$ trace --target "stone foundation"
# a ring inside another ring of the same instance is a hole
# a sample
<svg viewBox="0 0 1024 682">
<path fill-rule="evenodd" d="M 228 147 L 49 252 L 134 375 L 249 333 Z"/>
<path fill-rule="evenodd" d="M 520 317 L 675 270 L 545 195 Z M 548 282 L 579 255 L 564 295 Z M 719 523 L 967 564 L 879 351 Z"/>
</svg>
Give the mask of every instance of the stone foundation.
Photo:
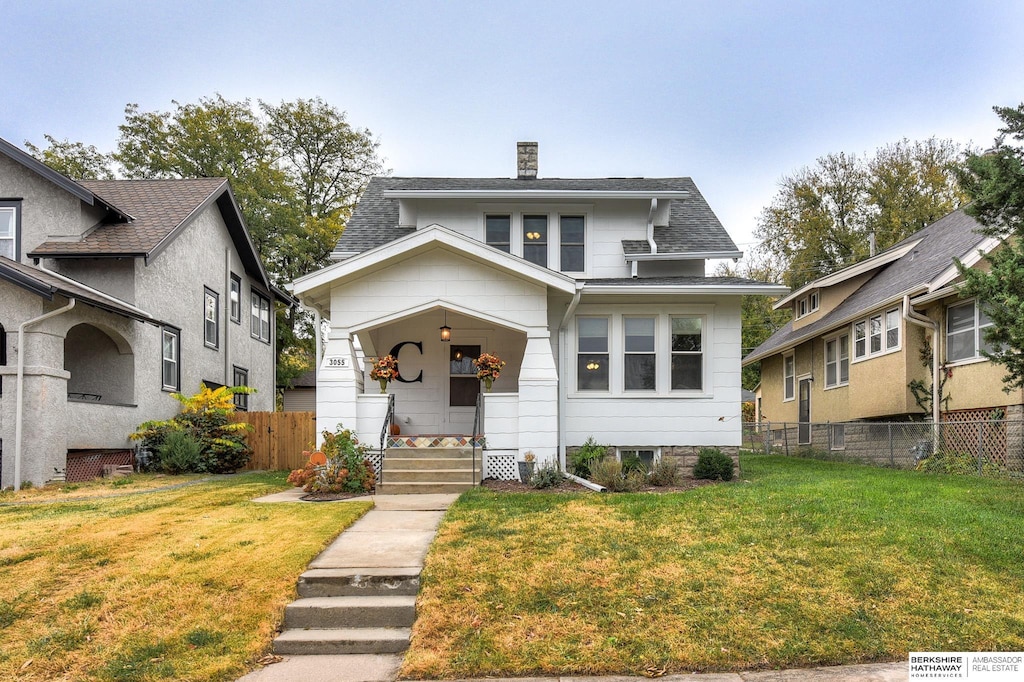
<svg viewBox="0 0 1024 682">
<path fill-rule="evenodd" d="M 678 463 L 684 476 L 692 477 L 694 467 L 697 461 L 700 450 L 704 448 L 718 448 L 722 453 L 731 457 L 736 467 L 736 475 L 739 476 L 739 446 L 618 446 L 623 449 L 660 449 L 660 455 L 662 459 L 674 460 Z M 571 460 L 571 455 L 580 449 L 578 446 L 568 446 L 567 451 L 567 462 Z M 606 450 L 606 456 L 615 457 L 616 448 L 609 445 Z"/>
</svg>

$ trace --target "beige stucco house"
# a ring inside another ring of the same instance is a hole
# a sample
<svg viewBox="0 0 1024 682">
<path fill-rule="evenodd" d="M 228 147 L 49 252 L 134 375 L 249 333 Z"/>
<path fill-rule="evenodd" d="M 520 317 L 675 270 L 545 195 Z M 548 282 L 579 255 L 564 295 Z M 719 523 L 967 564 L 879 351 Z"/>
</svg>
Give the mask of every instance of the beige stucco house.
<svg viewBox="0 0 1024 682">
<path fill-rule="evenodd" d="M 998 246 L 998 241 L 979 234 L 977 221 L 958 209 L 878 255 L 803 286 L 777 302 L 776 309 L 789 308 L 794 319 L 748 355 L 743 364 L 761 362 L 759 420 L 775 422 L 843 422 L 859 420 L 956 419 L 990 419 L 1005 416 L 1016 420 L 1024 416 L 1021 392 L 1004 393 L 1002 381 L 1003 369 L 983 357 L 985 327 L 990 325 L 982 302 L 958 296 L 959 274 L 953 260 L 958 259 L 969 267 L 984 267 L 983 254 Z M 932 379 L 942 373 L 947 376 L 939 403 L 920 405 L 908 385 L 918 379 L 927 389 L 939 384 Z M 924 348 L 933 349 L 931 362 L 921 355 Z M 809 432 L 802 428 L 800 438 Z"/>
<path fill-rule="evenodd" d="M 143 421 L 172 417 L 180 407 L 171 392 L 194 393 L 200 385 L 249 385 L 259 392 L 238 398 L 245 409 L 273 410 L 275 366 L 273 309 L 275 294 L 225 179 L 74 181 L 54 171 L 10 143 L 0 139 L 0 447 L 2 451 L 0 483 L 5 487 L 98 471 L 100 463 L 120 463 L 133 446 L 127 437 Z"/>
</svg>

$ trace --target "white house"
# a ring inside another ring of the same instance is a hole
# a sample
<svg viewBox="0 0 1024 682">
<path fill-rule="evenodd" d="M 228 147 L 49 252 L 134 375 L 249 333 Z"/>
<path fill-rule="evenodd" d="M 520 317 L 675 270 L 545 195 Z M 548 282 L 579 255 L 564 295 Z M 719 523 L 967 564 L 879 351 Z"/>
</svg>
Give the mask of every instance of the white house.
<svg viewBox="0 0 1024 682">
<path fill-rule="evenodd" d="M 483 435 L 484 476 L 513 477 L 516 462 L 531 450 L 540 462 L 558 460 L 564 467 L 566 454 L 589 438 L 650 460 L 666 456 L 685 457 L 701 446 L 717 446 L 734 454 L 741 441 L 740 394 L 740 297 L 745 294 L 777 294 L 786 291 L 776 285 L 705 275 L 707 259 L 740 258 L 740 253 L 690 178 L 538 179 L 536 143 L 518 143 L 518 178 L 373 178 L 332 255 L 340 262 L 296 280 L 292 289 L 304 304 L 331 323 L 317 378 L 318 431 L 343 424 L 376 448 L 391 404 L 403 437 L 389 439 L 385 446 L 466 444 Z M 500 378 L 478 403 L 481 385 L 471 361 L 485 351 L 508 362 Z M 401 377 L 383 394 L 368 373 L 375 358 L 390 353 L 398 358 Z"/>
</svg>

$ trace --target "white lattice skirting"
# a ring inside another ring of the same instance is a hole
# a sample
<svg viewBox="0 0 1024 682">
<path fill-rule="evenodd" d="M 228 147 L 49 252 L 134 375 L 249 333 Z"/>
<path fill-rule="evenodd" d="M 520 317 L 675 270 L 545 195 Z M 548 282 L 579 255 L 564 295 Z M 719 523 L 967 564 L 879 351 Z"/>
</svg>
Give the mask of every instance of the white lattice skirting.
<svg viewBox="0 0 1024 682">
<path fill-rule="evenodd" d="M 517 459 L 515 454 L 488 454 L 485 450 L 483 476 L 485 478 L 492 478 L 500 480 L 519 480 Z"/>
</svg>

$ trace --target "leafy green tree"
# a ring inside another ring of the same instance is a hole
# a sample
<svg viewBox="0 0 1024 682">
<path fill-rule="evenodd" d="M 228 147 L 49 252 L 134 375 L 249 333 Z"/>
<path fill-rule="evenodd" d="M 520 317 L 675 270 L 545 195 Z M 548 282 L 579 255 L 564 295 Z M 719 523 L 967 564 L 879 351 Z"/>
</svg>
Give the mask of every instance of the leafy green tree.
<svg viewBox="0 0 1024 682">
<path fill-rule="evenodd" d="M 818 159 L 813 167 L 802 169 L 782 179 L 778 193 L 758 218 L 755 235 L 760 241 L 760 247 L 785 273 L 785 283 L 794 288 L 870 256 L 870 235 L 874 235 L 878 251 L 887 248 L 961 205 L 967 197 L 958 182 L 957 168 L 962 167 L 963 152 L 954 142 L 932 138 L 922 142 L 901 141 L 878 149 L 872 157 L 862 158 L 852 154 L 829 154 Z"/>
<path fill-rule="evenodd" d="M 999 245 L 984 257 L 989 266 L 987 271 L 958 264 L 964 283 L 960 294 L 965 297 L 978 297 L 993 324 L 986 332 L 985 336 L 992 349 L 984 355 L 1005 366 L 1004 388 L 1007 392 L 1024 387 L 1024 102 L 1016 107 L 994 107 L 995 111 L 1004 123 L 994 148 L 986 153 L 969 157 L 966 170 L 961 174 L 961 181 L 974 201 L 965 210 L 982 224 L 981 233 L 999 239 Z"/>
<path fill-rule="evenodd" d="M 43 135 L 50 146 L 42 150 L 30 142 L 25 141 L 25 147 L 30 153 L 49 167 L 74 180 L 89 179 L 112 180 L 115 176 L 112 168 L 113 162 L 111 155 L 100 152 L 95 146 L 65 140 L 59 140 L 49 135 Z"/>
</svg>

